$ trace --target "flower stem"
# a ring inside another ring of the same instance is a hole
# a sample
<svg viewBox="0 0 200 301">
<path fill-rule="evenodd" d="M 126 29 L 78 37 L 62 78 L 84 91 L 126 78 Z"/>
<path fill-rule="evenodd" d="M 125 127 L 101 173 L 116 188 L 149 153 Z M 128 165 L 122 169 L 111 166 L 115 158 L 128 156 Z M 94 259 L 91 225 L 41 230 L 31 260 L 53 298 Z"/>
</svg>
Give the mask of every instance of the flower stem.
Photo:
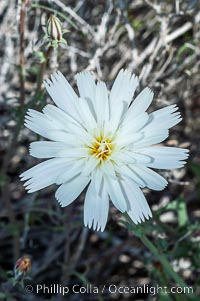
<svg viewBox="0 0 200 301">
<path fill-rule="evenodd" d="M 125 218 L 128 223 L 128 225 L 127 225 L 130 231 L 136 235 L 151 252 L 160 262 L 163 266 L 165 271 L 169 277 L 182 287 L 187 287 L 187 285 L 183 279 L 174 271 L 170 263 L 165 255 L 159 251 L 157 247 L 153 244 L 145 234 L 145 230 L 141 227 L 138 225 L 136 226 L 130 219 L 127 214 L 123 214 Z"/>
<path fill-rule="evenodd" d="M 49 46 L 46 52 L 45 56 L 45 60 L 41 65 L 37 80 L 36 96 L 35 97 L 36 99 L 39 98 L 41 90 L 41 88 L 45 72 L 47 64 L 48 61 L 50 57 L 53 50 L 53 47 L 51 46 Z"/>
<path fill-rule="evenodd" d="M 183 279 L 175 272 L 171 266 L 170 262 L 169 262 L 164 254 L 160 254 L 160 253 L 154 244 L 149 240 L 145 234 L 143 234 L 139 236 L 140 239 L 144 244 L 153 254 L 162 264 L 165 270 L 170 277 L 177 283 L 182 287 L 186 287 L 187 286 Z"/>
</svg>

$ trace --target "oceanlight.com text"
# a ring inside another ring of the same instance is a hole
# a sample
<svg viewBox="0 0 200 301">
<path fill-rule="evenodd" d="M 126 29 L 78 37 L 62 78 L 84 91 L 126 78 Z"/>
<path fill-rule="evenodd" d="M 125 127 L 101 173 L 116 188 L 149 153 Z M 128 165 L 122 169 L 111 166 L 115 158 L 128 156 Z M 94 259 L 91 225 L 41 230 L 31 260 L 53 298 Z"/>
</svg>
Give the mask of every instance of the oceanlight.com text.
<svg viewBox="0 0 200 301">
<path fill-rule="evenodd" d="M 105 294 L 103 293 L 112 294 L 147 294 L 153 296 L 159 294 L 194 294 L 192 287 L 171 286 L 173 287 L 161 286 L 158 285 L 156 286 L 145 285 L 141 286 L 129 286 L 123 285 L 123 286 L 112 284 L 107 285 L 107 284 L 100 286 L 90 285 L 92 284 L 84 285 L 75 284 L 71 287 L 58 284 L 53 284 L 49 285 L 41 284 L 37 284 L 36 286 L 28 285 L 24 286 L 27 293 L 43 294 L 59 294 L 63 296 L 70 294 Z"/>
</svg>

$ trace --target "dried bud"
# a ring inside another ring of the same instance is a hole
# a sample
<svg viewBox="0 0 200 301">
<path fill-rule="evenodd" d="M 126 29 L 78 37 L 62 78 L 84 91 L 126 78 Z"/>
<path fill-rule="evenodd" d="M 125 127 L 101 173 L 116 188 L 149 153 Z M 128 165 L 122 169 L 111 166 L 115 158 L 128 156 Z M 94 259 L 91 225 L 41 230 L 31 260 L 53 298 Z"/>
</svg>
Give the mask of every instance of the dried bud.
<svg viewBox="0 0 200 301">
<path fill-rule="evenodd" d="M 31 258 L 27 256 L 26 256 L 19 258 L 16 263 L 14 269 L 14 276 L 15 280 L 19 280 L 18 281 L 22 280 L 25 275 L 30 271 L 31 265 Z"/>
<path fill-rule="evenodd" d="M 58 42 L 56 41 L 61 41 L 62 39 L 62 30 L 61 23 L 59 19 L 53 15 L 51 15 L 48 20 L 47 23 L 47 33 L 48 35 L 52 40 Z"/>
</svg>

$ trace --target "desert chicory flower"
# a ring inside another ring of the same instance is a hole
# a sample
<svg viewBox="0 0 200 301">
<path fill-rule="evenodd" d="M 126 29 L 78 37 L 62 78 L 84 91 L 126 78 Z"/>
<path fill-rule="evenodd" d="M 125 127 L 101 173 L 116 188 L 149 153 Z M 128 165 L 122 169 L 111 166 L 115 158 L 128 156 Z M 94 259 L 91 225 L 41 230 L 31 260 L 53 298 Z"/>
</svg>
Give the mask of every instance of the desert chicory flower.
<svg viewBox="0 0 200 301">
<path fill-rule="evenodd" d="M 57 190 L 55 196 L 63 208 L 74 201 L 88 184 L 84 206 L 84 224 L 90 228 L 103 231 L 107 221 L 110 199 L 116 208 L 123 212 L 127 212 L 130 217 L 136 224 L 152 216 L 150 209 L 141 188 L 148 187 L 154 190 L 163 190 L 168 182 L 161 176 L 150 168 L 173 169 L 183 167 L 188 156 L 188 150 L 174 147 L 155 146 L 168 137 L 169 129 L 181 121 L 176 105 L 171 105 L 149 114 L 146 111 L 153 100 L 153 93 L 149 88 L 145 88 L 132 102 L 133 95 L 138 84 L 138 78 L 128 71 L 120 70 L 109 95 L 105 83 L 100 81 L 96 83 L 91 74 L 87 72 L 83 72 L 76 75 L 80 98 L 75 92 L 61 73 L 57 72 L 43 83 L 57 106 L 48 104 L 41 113 L 34 110 L 29 110 L 25 120 L 25 125 L 34 132 L 50 140 L 34 142 L 30 144 L 30 154 L 37 158 L 47 158 L 50 159 L 28 170 L 21 175 L 22 180 L 26 180 L 25 186 L 30 193 L 41 189 L 54 183 L 61 185 Z"/>
</svg>

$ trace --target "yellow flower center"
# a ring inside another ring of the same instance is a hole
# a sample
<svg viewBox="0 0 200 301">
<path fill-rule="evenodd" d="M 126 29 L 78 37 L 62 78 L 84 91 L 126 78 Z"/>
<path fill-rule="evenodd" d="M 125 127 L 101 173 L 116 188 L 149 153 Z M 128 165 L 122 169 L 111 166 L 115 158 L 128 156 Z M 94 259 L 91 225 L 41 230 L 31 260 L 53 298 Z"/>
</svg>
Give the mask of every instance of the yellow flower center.
<svg viewBox="0 0 200 301">
<path fill-rule="evenodd" d="M 104 161 L 108 159 L 108 158 L 111 154 L 113 150 L 113 143 L 111 139 L 107 139 L 100 137 L 98 137 L 90 148 L 90 154 L 95 155 L 95 157 L 99 159 Z"/>
</svg>

